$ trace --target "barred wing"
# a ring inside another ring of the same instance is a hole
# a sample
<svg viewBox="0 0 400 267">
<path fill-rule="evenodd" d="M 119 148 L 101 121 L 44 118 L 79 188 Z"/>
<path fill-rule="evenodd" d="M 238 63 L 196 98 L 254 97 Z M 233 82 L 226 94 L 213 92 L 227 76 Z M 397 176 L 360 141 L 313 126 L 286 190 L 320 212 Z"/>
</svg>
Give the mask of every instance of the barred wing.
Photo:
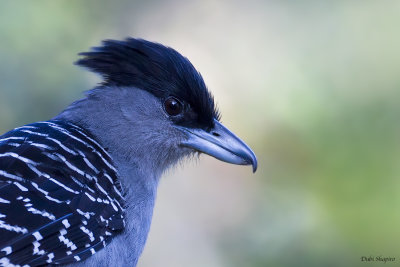
<svg viewBox="0 0 400 267">
<path fill-rule="evenodd" d="M 59 121 L 50 121 L 31 124 L 11 131 L 0 137 L 0 266 L 11 264 L 25 266 L 34 266 L 46 264 L 61 264 L 84 260 L 105 246 L 116 235 L 124 229 L 124 202 L 116 170 L 107 151 L 98 144 L 89 133 L 70 123 Z"/>
</svg>

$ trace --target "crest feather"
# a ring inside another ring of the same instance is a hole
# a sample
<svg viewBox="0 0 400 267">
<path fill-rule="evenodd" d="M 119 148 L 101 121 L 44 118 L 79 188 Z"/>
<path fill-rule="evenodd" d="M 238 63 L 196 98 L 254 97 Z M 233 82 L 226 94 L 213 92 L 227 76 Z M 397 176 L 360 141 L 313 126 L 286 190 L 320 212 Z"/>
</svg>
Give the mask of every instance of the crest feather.
<svg viewBox="0 0 400 267">
<path fill-rule="evenodd" d="M 206 125 L 212 125 L 214 118 L 219 119 L 219 113 L 215 106 L 213 97 L 207 88 L 200 73 L 196 70 L 187 58 L 183 56 L 173 49 L 157 43 L 151 42 L 141 39 L 128 38 L 123 41 L 115 40 L 104 40 L 101 46 L 92 48 L 90 52 L 85 52 L 78 54 L 83 57 L 74 63 L 77 65 L 82 66 L 96 73 L 100 74 L 103 78 L 102 86 L 114 86 L 135 87 L 147 91 L 160 98 L 165 98 L 171 95 L 176 97 L 190 104 L 193 109 L 198 115 L 199 123 Z"/>
</svg>

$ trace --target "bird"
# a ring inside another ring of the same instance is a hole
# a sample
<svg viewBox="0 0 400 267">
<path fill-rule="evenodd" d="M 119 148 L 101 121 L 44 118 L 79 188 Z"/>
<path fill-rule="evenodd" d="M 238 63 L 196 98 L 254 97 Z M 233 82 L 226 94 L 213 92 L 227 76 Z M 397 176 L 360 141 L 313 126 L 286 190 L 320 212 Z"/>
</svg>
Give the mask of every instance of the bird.
<svg viewBox="0 0 400 267">
<path fill-rule="evenodd" d="M 186 57 L 168 46 L 138 38 L 129 37 L 122 40 L 104 39 L 100 45 L 80 54 L 75 64 L 99 75 L 102 81 L 86 92 L 84 96 L 68 106 L 52 119 L 28 124 L 14 129 L 0 136 L 0 266 L 136 266 L 145 245 L 149 231 L 159 182 L 163 174 L 178 163 L 197 155 L 206 154 L 224 162 L 241 165 L 251 165 L 254 173 L 257 168 L 257 158 L 251 148 L 221 123 L 221 116 L 213 97 L 200 74 Z"/>
</svg>

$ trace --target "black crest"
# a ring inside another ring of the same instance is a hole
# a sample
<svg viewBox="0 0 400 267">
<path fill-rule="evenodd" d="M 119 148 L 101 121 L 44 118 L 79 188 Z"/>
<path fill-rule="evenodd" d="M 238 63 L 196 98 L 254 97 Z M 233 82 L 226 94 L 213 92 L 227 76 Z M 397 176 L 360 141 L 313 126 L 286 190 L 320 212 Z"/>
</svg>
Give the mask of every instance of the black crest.
<svg viewBox="0 0 400 267">
<path fill-rule="evenodd" d="M 113 40 L 104 40 L 101 47 L 95 47 L 89 52 L 85 52 L 78 54 L 84 57 L 75 62 L 77 65 L 85 67 L 103 76 L 102 86 L 117 86 L 136 87 L 147 91 L 160 98 L 165 98 L 172 95 L 188 103 L 197 115 L 197 121 L 203 125 L 213 125 L 213 118 L 219 118 L 219 114 L 215 106 L 213 98 L 206 86 L 201 75 L 194 67 L 189 60 L 170 47 L 140 39 L 129 38 L 123 41 Z"/>
</svg>

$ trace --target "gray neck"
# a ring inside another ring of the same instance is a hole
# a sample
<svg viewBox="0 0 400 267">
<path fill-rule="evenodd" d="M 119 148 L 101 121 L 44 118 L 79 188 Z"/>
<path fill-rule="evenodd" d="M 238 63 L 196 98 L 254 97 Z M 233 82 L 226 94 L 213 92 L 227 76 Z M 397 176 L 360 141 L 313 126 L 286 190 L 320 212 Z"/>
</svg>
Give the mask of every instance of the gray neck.
<svg viewBox="0 0 400 267">
<path fill-rule="evenodd" d="M 159 104 L 155 98 L 146 92 L 121 89 L 117 88 L 112 90 L 120 90 L 118 95 L 110 90 L 104 90 L 99 93 L 95 90 L 85 98 L 74 103 L 54 119 L 66 120 L 88 130 L 104 148 L 108 150 L 119 173 L 123 190 L 125 191 L 127 204 L 126 219 L 127 224 L 123 234 L 117 237 L 104 249 L 85 261 L 86 266 L 96 266 L 100 261 L 102 266 L 118 266 L 131 265 L 140 255 L 144 246 L 150 226 L 156 194 L 158 183 L 161 175 L 165 170 L 179 159 L 180 155 L 174 153 L 170 148 L 174 146 L 166 141 L 173 139 L 161 140 L 149 124 L 149 118 L 157 118 L 158 114 L 152 114 Z M 135 103 L 147 103 L 143 106 L 134 106 L 131 99 L 130 105 L 126 103 L 132 92 L 135 92 Z M 111 249 L 113 253 L 109 253 Z"/>
<path fill-rule="evenodd" d="M 93 89 L 86 97 L 74 103 L 54 118 L 71 122 L 89 131 L 103 147 L 107 149 L 117 165 L 130 170 L 130 173 L 134 173 L 135 178 L 131 179 L 132 174 L 127 177 L 121 177 L 123 183 L 127 186 L 133 183 L 139 183 L 149 189 L 154 188 L 163 172 L 178 161 L 184 155 L 176 149 L 176 134 L 171 131 L 162 132 L 157 129 L 168 129 L 167 121 L 157 98 L 145 91 L 133 88 L 117 88 Z"/>
</svg>

